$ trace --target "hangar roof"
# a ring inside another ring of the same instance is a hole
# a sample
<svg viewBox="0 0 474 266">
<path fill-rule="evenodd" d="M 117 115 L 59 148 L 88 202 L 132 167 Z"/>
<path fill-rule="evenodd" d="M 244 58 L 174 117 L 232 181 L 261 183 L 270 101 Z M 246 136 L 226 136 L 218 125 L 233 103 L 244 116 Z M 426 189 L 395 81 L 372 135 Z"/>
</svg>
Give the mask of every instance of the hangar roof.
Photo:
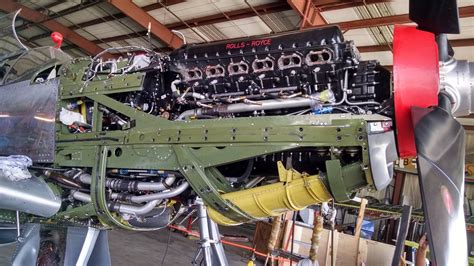
<svg viewBox="0 0 474 266">
<path fill-rule="evenodd" d="M 18 21 L 18 34 L 30 46 L 54 45 L 49 36 L 51 32 L 61 26 L 69 32 L 63 32 L 66 41 L 62 48 L 73 56 L 90 55 L 94 51 L 110 47 L 133 45 L 142 46 L 165 52 L 169 51 L 169 45 L 160 34 L 184 35 L 188 43 L 198 43 L 288 31 L 300 29 L 303 22 L 305 26 L 329 24 L 339 24 L 346 38 L 355 41 L 356 46 L 360 49 L 363 59 L 378 59 L 382 65 L 392 66 L 393 24 L 410 24 L 408 17 L 408 0 L 395 0 L 389 2 L 385 0 L 290 0 L 286 1 L 270 0 L 135 0 L 114 1 L 78 0 L 69 1 L 34 0 L 15 1 L 5 0 L 0 8 L 5 14 L 18 7 L 24 8 L 22 12 L 32 11 Z M 449 36 L 456 54 L 456 58 L 474 61 L 474 0 L 458 0 L 460 11 L 461 34 Z M 139 18 L 152 19 L 160 24 L 153 24 L 152 31 L 156 30 L 158 25 L 164 25 L 167 29 L 179 31 L 147 35 L 147 27 L 141 23 Z M 119 7 L 116 2 L 124 3 L 131 6 Z"/>
</svg>

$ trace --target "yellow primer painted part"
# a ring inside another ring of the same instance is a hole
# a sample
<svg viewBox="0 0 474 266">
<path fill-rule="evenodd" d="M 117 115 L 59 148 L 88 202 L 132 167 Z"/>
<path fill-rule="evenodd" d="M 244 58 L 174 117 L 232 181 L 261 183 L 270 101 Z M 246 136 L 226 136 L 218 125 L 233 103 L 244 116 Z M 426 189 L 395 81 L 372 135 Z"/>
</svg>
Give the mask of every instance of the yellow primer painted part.
<svg viewBox="0 0 474 266">
<path fill-rule="evenodd" d="M 308 206 L 323 202 L 327 202 L 333 198 L 318 175 L 312 176 L 301 174 L 292 169 L 286 170 L 280 162 L 278 163 L 280 182 L 240 191 L 228 193 L 220 195 L 225 199 L 231 202 L 244 212 L 256 219 L 274 216 L 278 216 L 290 210 L 300 210 Z M 223 225 L 236 225 L 241 223 L 232 220 L 224 216 L 212 208 L 208 208 L 209 216 L 216 222 Z"/>
</svg>

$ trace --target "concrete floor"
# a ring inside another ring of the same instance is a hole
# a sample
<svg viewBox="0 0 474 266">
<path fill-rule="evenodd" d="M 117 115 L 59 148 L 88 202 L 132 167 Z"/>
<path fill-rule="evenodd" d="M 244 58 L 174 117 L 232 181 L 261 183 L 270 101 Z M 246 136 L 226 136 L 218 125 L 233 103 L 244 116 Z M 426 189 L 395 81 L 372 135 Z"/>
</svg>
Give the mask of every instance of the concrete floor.
<svg viewBox="0 0 474 266">
<path fill-rule="evenodd" d="M 175 265 L 190 265 L 195 254 L 198 244 L 198 239 L 189 239 L 179 232 L 170 232 L 167 230 L 163 230 L 152 232 L 139 232 L 119 230 L 109 231 L 109 242 L 113 266 L 122 266 Z M 251 254 L 247 251 L 237 248 L 224 245 L 228 261 L 230 266 L 246 265 L 247 261 Z M 243 227 L 222 227 L 220 229 L 222 234 L 242 235 L 251 238 L 253 233 L 252 229 Z M 15 249 L 15 244 L 6 246 L 0 246 L 0 265 L 10 265 L 11 257 Z M 170 239 L 167 255 L 164 260 L 163 264 L 161 264 L 165 251 L 169 235 Z M 251 245 L 250 243 L 238 243 L 240 244 Z"/>
<path fill-rule="evenodd" d="M 117 230 L 109 233 L 109 243 L 111 251 L 112 265 L 117 266 L 161 265 L 169 235 L 169 230 L 164 230 L 146 233 L 129 231 L 121 231 Z M 168 249 L 163 265 L 190 265 L 193 259 L 198 246 L 198 241 L 195 239 L 189 239 L 180 233 L 176 232 L 172 232 Z M 228 261 L 231 266 L 244 265 L 247 263 L 250 253 L 243 250 L 228 246 L 224 246 L 225 248 Z M 236 226 L 234 229 L 226 228 L 222 228 L 221 232 L 232 231 L 232 234 L 248 235 L 248 231 L 244 230 L 238 230 Z M 248 242 L 244 244 L 250 245 Z"/>
<path fill-rule="evenodd" d="M 0 265 L 10 265 L 12 256 L 15 249 L 15 244 L 11 245 L 0 246 Z"/>
</svg>

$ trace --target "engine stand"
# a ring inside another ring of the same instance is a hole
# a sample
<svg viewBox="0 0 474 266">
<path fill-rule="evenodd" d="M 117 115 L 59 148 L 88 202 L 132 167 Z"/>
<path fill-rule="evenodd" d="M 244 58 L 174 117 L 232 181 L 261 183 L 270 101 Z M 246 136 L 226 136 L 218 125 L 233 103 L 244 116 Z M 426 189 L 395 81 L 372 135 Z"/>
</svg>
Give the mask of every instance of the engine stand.
<svg viewBox="0 0 474 266">
<path fill-rule="evenodd" d="M 197 249 L 196 254 L 192 262 L 192 265 L 199 265 L 202 260 L 206 266 L 218 265 L 227 266 L 228 264 L 227 260 L 221 240 L 217 224 L 208 217 L 206 208 L 201 198 L 196 198 L 196 206 L 198 214 L 199 227 L 200 233 L 200 247 Z"/>
</svg>

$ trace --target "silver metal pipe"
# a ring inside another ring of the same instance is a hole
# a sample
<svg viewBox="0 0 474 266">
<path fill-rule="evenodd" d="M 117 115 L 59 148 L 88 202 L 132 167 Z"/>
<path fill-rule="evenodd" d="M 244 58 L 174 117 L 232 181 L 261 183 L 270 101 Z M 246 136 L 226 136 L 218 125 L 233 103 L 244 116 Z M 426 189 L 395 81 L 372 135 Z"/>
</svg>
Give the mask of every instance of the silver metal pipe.
<svg viewBox="0 0 474 266">
<path fill-rule="evenodd" d="M 205 109 L 199 108 L 191 110 L 188 110 L 180 114 L 177 120 L 183 120 L 190 116 L 197 115 L 197 116 L 204 115 L 212 115 L 213 112 L 217 114 L 220 113 L 231 113 L 248 112 L 264 110 L 273 110 L 287 108 L 292 108 L 312 106 L 316 105 L 319 102 L 315 99 L 309 98 L 297 97 L 297 98 L 277 100 L 269 100 L 259 101 L 258 104 L 253 104 L 239 103 L 219 106 L 212 109 Z"/>
<path fill-rule="evenodd" d="M 133 214 L 137 216 L 140 216 L 146 214 L 155 208 L 155 206 L 161 201 L 159 200 L 153 200 L 141 206 L 137 206 L 122 204 L 116 204 L 109 206 L 114 210 L 123 213 Z"/>
<path fill-rule="evenodd" d="M 138 190 L 153 191 L 161 191 L 167 189 L 175 182 L 176 178 L 176 176 L 169 176 L 162 182 L 155 183 L 151 182 L 138 182 L 137 184 L 137 188 Z"/>
<path fill-rule="evenodd" d="M 138 216 L 146 214 L 152 210 L 160 201 L 161 200 L 157 199 L 149 202 L 144 205 L 140 206 L 136 206 L 119 203 L 108 203 L 108 205 L 109 209 L 123 213 L 133 214 Z M 91 203 L 91 196 L 88 194 L 82 192 L 76 191 L 75 191 L 71 193 L 71 194 L 73 198 L 80 201 L 89 203 L 90 201 Z"/>
<path fill-rule="evenodd" d="M 117 189 L 121 188 L 123 184 L 127 184 L 124 182 L 128 182 L 128 185 L 124 185 L 125 189 L 129 190 L 150 191 L 161 191 L 169 188 L 176 180 L 176 176 L 169 176 L 162 182 L 153 182 L 131 181 L 126 181 L 119 179 L 107 178 L 105 186 L 108 188 Z M 80 182 L 87 184 L 91 184 L 92 179 L 91 175 L 87 174 L 88 173 L 83 173 L 77 177 Z"/>
<path fill-rule="evenodd" d="M 81 173 L 81 175 L 80 173 L 78 177 L 77 175 L 77 180 L 78 178 L 80 182 L 86 184 L 91 184 L 92 180 L 92 179 L 91 175 L 90 175 L 86 173 Z M 76 178 L 75 176 L 74 178 Z"/>
<path fill-rule="evenodd" d="M 91 196 L 88 194 L 79 191 L 75 191 L 71 193 L 71 194 L 73 198 L 82 202 L 86 202 L 87 203 L 91 202 Z"/>
<path fill-rule="evenodd" d="M 133 196 L 133 195 L 126 197 L 132 202 L 137 203 L 141 203 L 154 200 L 171 198 L 180 194 L 186 190 L 189 186 L 188 182 L 183 183 L 177 187 L 169 190 L 170 191 L 156 193 L 152 194 L 137 196 Z M 112 193 L 110 196 L 111 199 L 116 199 L 120 197 L 119 193 Z"/>
<path fill-rule="evenodd" d="M 265 179 L 265 176 L 258 176 L 256 177 L 248 182 L 248 183 L 245 184 L 244 188 L 246 189 L 251 188 L 255 186 L 264 179 Z"/>
<path fill-rule="evenodd" d="M 221 239 L 219 230 L 217 224 L 211 219 L 207 215 L 207 221 L 208 225 L 212 251 L 213 255 L 213 259 L 214 263 L 212 265 L 216 264 L 217 261 L 217 265 L 226 266 L 230 265 L 229 264 L 226 257 Z"/>
<path fill-rule="evenodd" d="M 196 201 L 196 207 L 198 211 L 198 218 L 200 234 L 200 238 L 201 248 L 203 252 L 203 258 L 206 266 L 208 266 L 212 265 L 211 248 L 211 241 L 210 237 L 207 212 L 206 207 L 200 198 Z"/>
<path fill-rule="evenodd" d="M 16 214 L 16 225 L 17 235 L 17 239 L 19 239 L 21 235 L 20 224 L 20 213 L 17 209 Z"/>
<path fill-rule="evenodd" d="M 204 94 L 193 92 L 189 92 L 184 94 L 180 97 L 182 98 L 185 99 L 183 98 L 189 97 L 197 99 L 202 100 L 206 99 L 206 96 Z"/>
</svg>

